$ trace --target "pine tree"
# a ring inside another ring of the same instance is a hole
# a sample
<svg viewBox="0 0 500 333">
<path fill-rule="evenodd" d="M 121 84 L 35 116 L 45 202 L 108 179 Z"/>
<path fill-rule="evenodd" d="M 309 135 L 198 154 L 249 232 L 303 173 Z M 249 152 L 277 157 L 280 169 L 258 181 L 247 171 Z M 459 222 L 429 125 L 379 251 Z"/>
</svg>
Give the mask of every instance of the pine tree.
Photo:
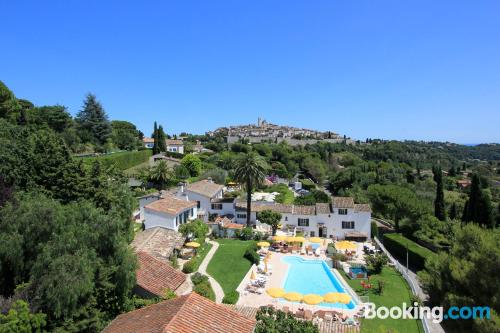
<svg viewBox="0 0 500 333">
<path fill-rule="evenodd" d="M 160 152 L 158 142 L 158 130 L 156 120 L 154 123 L 154 128 L 153 135 L 152 135 L 154 140 L 153 149 L 153 155 L 155 155 L 159 153 Z"/>
<path fill-rule="evenodd" d="M 442 172 L 440 168 L 436 168 L 435 172 L 434 177 L 436 181 L 436 196 L 434 204 L 435 208 L 435 217 L 442 221 L 446 220 L 446 215 L 444 198 L 443 183 L 442 176 Z"/>
<path fill-rule="evenodd" d="M 103 145 L 111 135 L 111 126 L 107 116 L 101 104 L 97 100 L 95 95 L 89 93 L 86 97 L 83 108 L 77 115 L 75 119 L 76 122 L 80 131 L 85 133 L 84 136 L 88 136 L 95 143 Z"/>
<path fill-rule="evenodd" d="M 157 137 L 158 139 L 158 143 L 159 151 L 164 152 L 167 150 L 166 143 L 166 136 L 162 126 L 161 124 L 158 129 L 158 133 Z"/>
</svg>

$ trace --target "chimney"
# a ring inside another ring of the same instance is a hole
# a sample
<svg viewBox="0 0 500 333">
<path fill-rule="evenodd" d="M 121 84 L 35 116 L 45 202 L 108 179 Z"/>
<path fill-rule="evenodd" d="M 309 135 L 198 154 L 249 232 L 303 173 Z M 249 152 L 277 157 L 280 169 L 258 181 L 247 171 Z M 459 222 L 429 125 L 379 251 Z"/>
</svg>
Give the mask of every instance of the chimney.
<svg viewBox="0 0 500 333">
<path fill-rule="evenodd" d="M 179 182 L 178 185 L 181 193 L 184 193 L 185 191 L 185 185 L 187 185 L 183 182 Z"/>
<path fill-rule="evenodd" d="M 213 183 L 212 177 L 208 177 L 207 180 L 209 183 Z"/>
</svg>

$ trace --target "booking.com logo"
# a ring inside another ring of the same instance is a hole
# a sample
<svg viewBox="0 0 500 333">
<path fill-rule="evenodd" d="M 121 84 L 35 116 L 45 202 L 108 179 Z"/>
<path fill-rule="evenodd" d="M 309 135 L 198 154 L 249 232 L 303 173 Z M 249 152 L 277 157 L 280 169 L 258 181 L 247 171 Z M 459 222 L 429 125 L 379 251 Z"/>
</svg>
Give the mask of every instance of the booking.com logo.
<svg viewBox="0 0 500 333">
<path fill-rule="evenodd" d="M 365 318 L 370 319 L 378 318 L 379 319 L 385 319 L 389 318 L 396 319 L 430 319 L 435 323 L 440 323 L 444 320 L 448 319 L 455 320 L 462 319 L 466 320 L 473 319 L 490 319 L 490 307 L 486 306 L 477 306 L 473 307 L 467 306 L 460 307 L 452 306 L 446 312 L 443 307 L 430 307 L 420 306 L 416 301 L 412 306 L 408 306 L 404 302 L 401 307 L 399 306 L 395 306 L 390 308 L 383 306 L 377 306 L 373 303 L 367 303 Z"/>
</svg>

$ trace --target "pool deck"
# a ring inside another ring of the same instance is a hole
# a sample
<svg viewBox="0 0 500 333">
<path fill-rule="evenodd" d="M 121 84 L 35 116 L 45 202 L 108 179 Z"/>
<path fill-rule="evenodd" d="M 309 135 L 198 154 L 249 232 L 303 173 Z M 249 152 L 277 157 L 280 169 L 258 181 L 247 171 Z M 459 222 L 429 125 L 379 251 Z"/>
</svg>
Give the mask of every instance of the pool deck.
<svg viewBox="0 0 500 333">
<path fill-rule="evenodd" d="M 343 309 L 335 307 L 328 307 L 316 305 L 309 305 L 302 303 L 295 303 L 286 301 L 282 299 L 277 299 L 273 298 L 266 293 L 265 290 L 269 288 L 281 288 L 284 283 L 284 280 L 287 274 L 289 265 L 282 261 L 283 256 L 296 256 L 308 260 L 327 260 L 326 256 L 323 254 L 319 257 L 308 255 L 301 255 L 297 253 L 293 254 L 286 254 L 274 252 L 271 252 L 271 258 L 269 262 L 272 266 L 272 274 L 268 276 L 268 280 L 265 286 L 263 294 L 256 294 L 245 291 L 245 287 L 250 283 L 250 278 L 252 270 L 257 274 L 257 267 L 253 266 L 247 273 L 237 289 L 240 293 L 240 297 L 237 303 L 237 305 L 257 308 L 262 306 L 271 305 L 277 308 L 281 309 L 286 306 L 293 311 L 295 311 L 299 308 L 309 309 L 313 311 L 321 310 L 330 311 L 335 311 L 340 312 L 348 316 L 352 316 L 359 310 L 362 305 L 358 301 L 358 305 L 353 309 Z M 334 274 L 341 279 L 341 283 L 346 289 L 350 289 L 343 279 L 338 274 Z"/>
</svg>

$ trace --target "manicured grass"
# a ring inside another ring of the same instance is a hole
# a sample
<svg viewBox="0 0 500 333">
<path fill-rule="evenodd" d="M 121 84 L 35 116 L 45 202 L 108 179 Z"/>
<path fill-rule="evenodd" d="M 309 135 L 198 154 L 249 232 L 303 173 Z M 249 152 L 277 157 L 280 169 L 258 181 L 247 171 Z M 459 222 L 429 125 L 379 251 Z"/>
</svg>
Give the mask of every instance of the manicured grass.
<svg viewBox="0 0 500 333">
<path fill-rule="evenodd" d="M 251 266 L 251 263 L 243 257 L 246 249 L 252 241 L 244 241 L 232 239 L 221 239 L 216 241 L 219 243 L 219 247 L 207 267 L 207 271 L 221 286 L 225 294 L 227 294 L 236 289 Z"/>
<path fill-rule="evenodd" d="M 371 275 L 370 282 L 373 286 L 372 290 L 364 291 L 359 280 L 350 280 L 343 271 L 340 271 L 344 278 L 357 294 L 361 296 L 369 296 L 369 302 L 375 303 L 378 306 L 385 306 L 389 308 L 393 306 L 402 306 L 402 302 L 410 306 L 410 299 L 411 291 L 408 285 L 402 276 L 395 270 L 389 267 L 385 267 L 380 275 Z M 385 319 L 362 319 L 361 332 L 364 333 L 380 332 L 403 333 L 419 333 L 424 332 L 420 320 L 401 319 L 397 320 L 389 318 Z M 375 291 L 378 280 L 385 282 L 384 289 L 382 295 L 378 295 Z"/>
<path fill-rule="evenodd" d="M 212 244 L 205 242 L 204 244 L 197 249 L 196 256 L 190 260 L 194 261 L 194 266 L 195 270 L 194 271 L 196 272 L 206 256 L 212 247 Z M 195 241 L 199 242 L 200 244 L 202 243 L 197 240 Z"/>
</svg>

